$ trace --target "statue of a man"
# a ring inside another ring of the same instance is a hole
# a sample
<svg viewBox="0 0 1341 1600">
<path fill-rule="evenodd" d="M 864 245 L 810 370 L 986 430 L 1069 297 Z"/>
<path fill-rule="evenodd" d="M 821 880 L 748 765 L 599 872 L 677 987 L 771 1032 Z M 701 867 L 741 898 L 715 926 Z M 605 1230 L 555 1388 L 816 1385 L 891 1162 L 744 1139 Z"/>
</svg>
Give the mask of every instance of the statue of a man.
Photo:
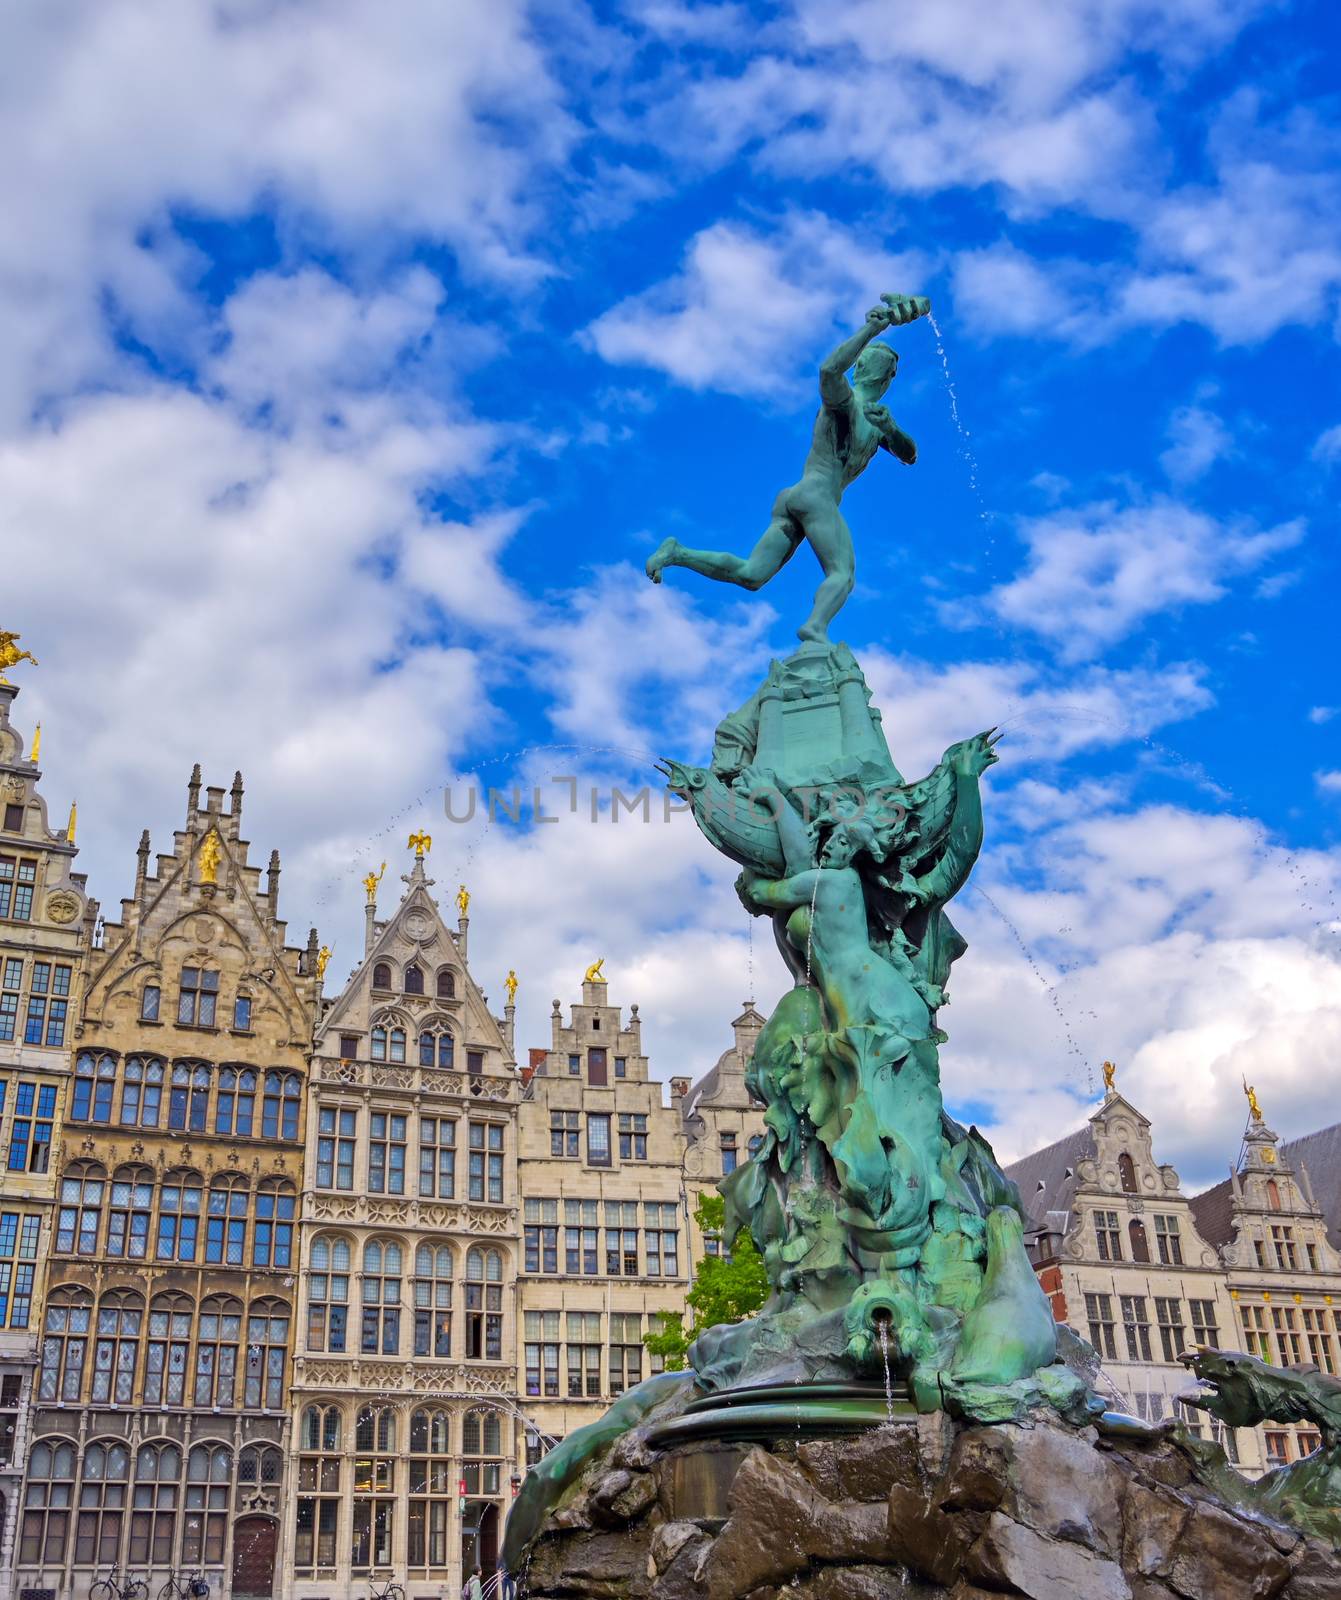
<svg viewBox="0 0 1341 1600">
<path fill-rule="evenodd" d="M 748 557 L 687 548 L 670 536 L 661 543 L 645 565 L 649 578 L 658 583 L 666 566 L 682 567 L 756 591 L 776 575 L 804 540 L 809 542 L 825 573 L 808 620 L 798 631 L 801 640 L 827 642 L 829 625 L 854 587 L 854 554 L 851 533 L 839 509 L 843 492 L 863 471 L 881 446 L 908 466 L 916 462 L 915 442 L 895 424 L 881 400 L 897 370 L 898 356 L 886 343 L 871 343 L 886 327 L 903 325 L 930 311 L 929 301 L 922 297 L 883 295 L 881 304 L 869 311 L 863 328 L 836 348 L 820 367 L 821 403 L 802 477 L 776 496 L 769 526 Z M 845 375 L 855 365 L 852 385 Z"/>
</svg>

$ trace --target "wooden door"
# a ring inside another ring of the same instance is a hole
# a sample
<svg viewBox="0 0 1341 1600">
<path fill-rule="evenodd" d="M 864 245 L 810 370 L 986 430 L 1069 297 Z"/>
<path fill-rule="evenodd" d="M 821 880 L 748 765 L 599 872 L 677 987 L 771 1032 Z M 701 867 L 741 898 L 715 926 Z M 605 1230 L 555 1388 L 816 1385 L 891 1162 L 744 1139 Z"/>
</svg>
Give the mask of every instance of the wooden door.
<svg viewBox="0 0 1341 1600">
<path fill-rule="evenodd" d="M 234 1526 L 233 1540 L 232 1595 L 238 1597 L 272 1597 L 277 1535 L 277 1523 L 272 1517 L 252 1516 L 240 1519 Z"/>
</svg>

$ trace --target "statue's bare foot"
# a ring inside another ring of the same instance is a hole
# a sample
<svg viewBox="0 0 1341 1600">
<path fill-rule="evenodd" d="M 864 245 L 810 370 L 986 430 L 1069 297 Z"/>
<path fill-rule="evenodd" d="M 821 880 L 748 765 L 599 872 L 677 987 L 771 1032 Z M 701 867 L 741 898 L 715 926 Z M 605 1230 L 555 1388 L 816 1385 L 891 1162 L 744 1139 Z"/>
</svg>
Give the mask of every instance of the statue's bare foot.
<svg viewBox="0 0 1341 1600">
<path fill-rule="evenodd" d="M 830 643 L 826 624 L 808 623 L 798 630 L 798 638 L 805 642 L 816 642 L 826 645 Z"/>
<path fill-rule="evenodd" d="M 647 560 L 645 569 L 648 577 L 655 583 L 661 583 L 663 569 L 668 565 L 674 564 L 676 556 L 680 548 L 677 539 L 667 536 Z"/>
</svg>

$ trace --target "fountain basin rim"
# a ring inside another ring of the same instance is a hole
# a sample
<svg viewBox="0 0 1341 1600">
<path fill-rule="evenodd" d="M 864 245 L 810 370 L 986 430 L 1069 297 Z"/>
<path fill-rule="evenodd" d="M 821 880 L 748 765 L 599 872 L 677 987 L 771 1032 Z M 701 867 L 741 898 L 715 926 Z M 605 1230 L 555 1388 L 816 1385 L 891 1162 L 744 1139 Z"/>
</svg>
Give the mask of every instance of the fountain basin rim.
<svg viewBox="0 0 1341 1600">
<path fill-rule="evenodd" d="M 747 1402 L 735 1399 L 732 1403 L 689 1410 L 654 1426 L 647 1434 L 647 1443 L 658 1450 L 692 1442 L 723 1442 L 850 1434 L 917 1418 L 917 1408 L 905 1396 L 889 1401 L 883 1391 L 839 1385 L 831 1386 L 844 1391 L 824 1398 L 796 1399 L 795 1390 L 816 1387 L 802 1385 L 780 1391 L 758 1391 L 792 1396 Z"/>
</svg>

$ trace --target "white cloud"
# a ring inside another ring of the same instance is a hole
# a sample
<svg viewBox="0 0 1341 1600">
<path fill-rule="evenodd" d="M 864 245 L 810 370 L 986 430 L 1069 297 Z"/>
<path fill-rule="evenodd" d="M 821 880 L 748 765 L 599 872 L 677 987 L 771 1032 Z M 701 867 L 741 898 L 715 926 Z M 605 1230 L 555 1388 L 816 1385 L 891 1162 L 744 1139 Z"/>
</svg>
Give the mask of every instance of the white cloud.
<svg viewBox="0 0 1341 1600">
<path fill-rule="evenodd" d="M 1086 344 L 1101 339 L 1106 329 L 1105 317 L 1095 304 L 1097 273 L 1080 263 L 1054 260 L 1041 261 L 1006 241 L 986 248 L 961 252 L 955 258 L 952 279 L 955 311 L 972 330 L 990 336 L 1023 336 L 1041 332 L 1050 337 Z"/>
<path fill-rule="evenodd" d="M 1317 725 L 1325 724 L 1338 714 L 1340 708 L 1332 706 L 1319 706 L 1311 707 L 1307 714 L 1307 720 L 1311 723 Z"/>
<path fill-rule="evenodd" d="M 606 362 L 654 367 L 694 389 L 712 388 L 743 395 L 775 395 L 792 389 L 800 361 L 814 358 L 816 342 L 844 316 L 858 327 L 872 295 L 880 289 L 912 292 L 923 270 L 916 254 L 893 254 L 816 212 L 793 212 L 769 232 L 732 222 L 718 222 L 699 232 L 690 243 L 679 274 L 608 309 L 589 327 L 586 336 Z"/>
<path fill-rule="evenodd" d="M 1313 459 L 1326 464 L 1330 464 L 1341 460 L 1341 424 L 1337 424 L 1323 431 L 1314 444 L 1312 452 Z"/>
<path fill-rule="evenodd" d="M 1272 556 L 1297 544 L 1304 537 L 1304 525 L 1297 520 L 1263 531 L 1245 523 L 1225 525 L 1209 515 L 1165 498 L 1121 509 L 1109 501 L 1053 513 L 1026 523 L 1021 532 L 1029 551 L 1023 574 L 990 592 L 986 603 L 991 611 L 1005 621 L 1049 638 L 1065 660 L 1084 660 L 1117 641 L 1147 617 L 1190 604 L 1204 604 L 1221 598 L 1231 577 L 1255 569 Z"/>
<path fill-rule="evenodd" d="M 1177 484 L 1186 484 L 1201 478 L 1213 465 L 1233 452 L 1233 438 L 1221 417 L 1198 404 L 1177 408 L 1170 419 L 1168 430 L 1170 445 L 1160 456 L 1160 462 L 1167 475 Z"/>
<path fill-rule="evenodd" d="M 1341 794 L 1341 770 L 1332 770 L 1328 771 L 1320 771 L 1315 774 L 1316 783 L 1321 791 L 1328 794 Z"/>
</svg>

